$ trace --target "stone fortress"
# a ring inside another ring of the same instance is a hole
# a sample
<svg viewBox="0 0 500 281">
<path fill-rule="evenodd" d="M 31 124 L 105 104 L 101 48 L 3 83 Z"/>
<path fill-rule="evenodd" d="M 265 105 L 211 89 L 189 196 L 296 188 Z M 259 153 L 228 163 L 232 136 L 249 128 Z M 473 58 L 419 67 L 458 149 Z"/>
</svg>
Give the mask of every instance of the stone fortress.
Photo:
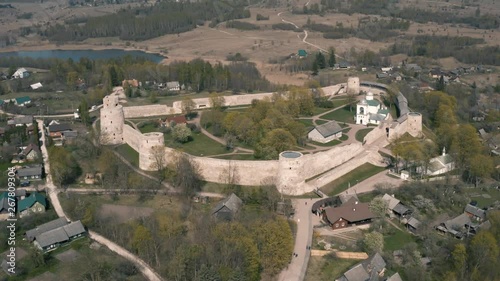
<svg viewBox="0 0 500 281">
<path fill-rule="evenodd" d="M 422 134 L 422 116 L 418 113 L 410 112 L 407 101 L 402 93 L 398 93 L 397 100 L 400 116 L 397 120 L 387 119 L 365 136 L 363 143 L 352 143 L 348 145 L 334 147 L 328 150 L 309 154 L 293 151 L 286 151 L 281 153 L 278 160 L 259 161 L 245 160 L 229 160 L 204 157 L 188 156 L 198 166 L 203 179 L 210 182 L 226 183 L 229 172 L 239 185 L 260 185 L 274 183 L 282 194 L 293 195 L 298 195 L 310 192 L 342 176 L 367 162 L 380 166 L 384 162 L 377 150 L 388 144 L 391 139 L 406 133 L 416 137 Z M 157 170 L 158 157 L 162 158 L 161 162 L 168 163 L 176 158 L 176 150 L 165 146 L 162 133 L 142 133 L 124 122 L 128 118 L 148 117 L 182 113 L 181 101 L 174 102 L 172 107 L 165 105 L 154 105 L 127 107 L 122 106 L 117 92 L 122 91 L 121 87 L 117 87 L 114 92 L 104 98 L 100 114 L 101 130 L 101 144 L 112 145 L 127 144 L 139 153 L 139 168 L 143 170 Z M 356 77 L 350 77 L 346 83 L 323 88 L 327 95 L 339 94 L 341 91 L 358 95 L 362 91 L 367 92 L 371 91 L 379 95 L 387 93 L 386 85 L 370 82 L 362 82 Z M 247 105 L 251 104 L 252 100 L 272 97 L 271 93 L 231 96 L 225 96 L 225 106 Z M 193 99 L 198 109 L 210 107 L 208 98 Z"/>
</svg>

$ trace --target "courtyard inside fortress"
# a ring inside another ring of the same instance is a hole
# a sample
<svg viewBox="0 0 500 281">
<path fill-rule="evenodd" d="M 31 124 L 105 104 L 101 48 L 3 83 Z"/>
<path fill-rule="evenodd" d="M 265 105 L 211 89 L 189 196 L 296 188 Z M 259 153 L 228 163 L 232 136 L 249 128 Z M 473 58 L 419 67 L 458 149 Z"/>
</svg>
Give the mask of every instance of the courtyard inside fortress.
<svg viewBox="0 0 500 281">
<path fill-rule="evenodd" d="M 323 146 L 308 142 L 306 147 L 300 151 L 282 152 L 277 160 L 243 160 L 221 159 L 222 156 L 248 155 L 253 153 L 252 149 L 237 147 L 231 152 L 227 152 L 217 155 L 189 155 L 190 159 L 198 165 L 201 177 L 208 182 L 225 183 L 224 175 L 231 171 L 237 175 L 235 184 L 244 185 L 260 185 L 274 183 L 282 194 L 291 195 L 299 195 L 313 191 L 352 171 L 366 162 L 383 168 L 387 165 L 379 150 L 387 151 L 384 147 L 388 145 L 392 138 L 408 133 L 415 137 L 421 136 L 421 116 L 417 113 L 409 112 L 406 100 L 400 92 L 399 108 L 402 115 L 398 117 L 390 115 L 377 125 L 355 124 L 356 110 L 351 113 L 352 117 L 350 122 L 343 122 L 346 138 L 340 144 L 333 146 Z M 165 145 L 162 133 L 142 133 L 132 119 L 137 118 L 148 118 L 157 120 L 159 116 L 182 114 L 181 101 L 174 101 L 172 106 L 161 104 L 138 106 L 125 106 L 126 98 L 121 87 L 116 87 L 113 93 L 105 97 L 100 119 L 101 135 L 107 136 L 100 141 L 104 144 L 115 145 L 127 144 L 139 153 L 139 168 L 150 171 L 155 170 L 155 156 L 153 152 L 158 146 L 163 149 L 166 164 L 174 158 L 176 150 Z M 348 93 L 356 95 L 358 105 L 364 103 L 366 96 L 359 93 L 372 93 L 374 98 L 381 102 L 380 96 L 386 94 L 382 87 L 373 87 L 370 82 L 364 83 L 354 76 L 344 83 L 322 88 L 324 94 L 331 98 L 345 97 Z M 263 99 L 271 97 L 273 93 L 224 96 L 226 107 L 249 105 L 255 99 Z M 332 120 L 329 116 L 336 111 L 344 109 L 343 105 L 307 118 L 315 126 Z M 200 127 L 200 118 L 204 111 L 200 111 L 200 116 L 192 121 L 201 129 L 201 133 L 213 141 L 226 145 L 225 141 Z M 208 98 L 192 99 L 197 110 L 211 107 Z M 368 131 L 361 140 L 357 135 L 361 130 Z"/>
</svg>

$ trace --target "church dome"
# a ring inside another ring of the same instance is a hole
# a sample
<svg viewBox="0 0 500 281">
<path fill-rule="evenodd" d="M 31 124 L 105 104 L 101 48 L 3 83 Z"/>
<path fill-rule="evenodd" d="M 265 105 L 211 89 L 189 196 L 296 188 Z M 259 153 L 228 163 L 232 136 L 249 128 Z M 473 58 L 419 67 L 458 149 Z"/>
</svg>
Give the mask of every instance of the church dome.
<svg viewBox="0 0 500 281">
<path fill-rule="evenodd" d="M 373 100 L 373 93 L 372 92 L 368 92 L 366 96 L 366 99 L 369 100 Z"/>
</svg>

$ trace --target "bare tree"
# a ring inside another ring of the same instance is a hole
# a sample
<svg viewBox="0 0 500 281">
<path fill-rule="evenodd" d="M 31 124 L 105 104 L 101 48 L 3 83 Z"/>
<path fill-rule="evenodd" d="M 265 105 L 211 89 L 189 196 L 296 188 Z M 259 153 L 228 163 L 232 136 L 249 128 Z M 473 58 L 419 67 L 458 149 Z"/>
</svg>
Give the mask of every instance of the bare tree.
<svg viewBox="0 0 500 281">
<path fill-rule="evenodd" d="M 196 192 L 200 190 L 201 185 L 200 174 L 200 169 L 196 162 L 192 161 L 189 156 L 185 154 L 181 154 L 178 158 L 175 164 L 176 175 L 175 176 L 175 185 L 181 188 L 181 190 L 185 195 L 190 196 Z"/>
<path fill-rule="evenodd" d="M 228 163 L 227 167 L 222 171 L 219 177 L 219 180 L 225 184 L 232 188 L 232 187 L 236 186 L 240 179 L 240 177 L 236 166 L 233 161 L 229 160 Z"/>
<path fill-rule="evenodd" d="M 153 146 L 150 150 L 151 156 L 153 159 L 153 163 L 151 164 L 152 168 L 158 172 L 159 176 L 160 182 L 164 180 L 165 178 L 165 170 L 167 166 L 167 164 L 165 152 L 165 147 L 161 145 L 156 145 L 158 146 Z"/>
</svg>

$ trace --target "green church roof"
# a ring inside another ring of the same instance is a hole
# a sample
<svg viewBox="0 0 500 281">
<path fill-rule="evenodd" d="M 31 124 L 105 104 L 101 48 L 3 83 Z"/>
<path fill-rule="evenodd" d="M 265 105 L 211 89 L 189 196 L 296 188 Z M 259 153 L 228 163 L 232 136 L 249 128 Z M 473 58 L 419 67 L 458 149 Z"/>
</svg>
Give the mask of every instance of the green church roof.
<svg viewBox="0 0 500 281">
<path fill-rule="evenodd" d="M 371 106 L 379 106 L 380 102 L 379 104 L 379 101 L 375 100 L 367 100 L 368 105 Z"/>
<path fill-rule="evenodd" d="M 45 196 L 37 192 L 33 192 L 30 196 L 18 202 L 18 212 L 21 212 L 31 207 L 37 202 L 41 204 L 45 207 L 47 207 L 47 201 Z"/>
</svg>

